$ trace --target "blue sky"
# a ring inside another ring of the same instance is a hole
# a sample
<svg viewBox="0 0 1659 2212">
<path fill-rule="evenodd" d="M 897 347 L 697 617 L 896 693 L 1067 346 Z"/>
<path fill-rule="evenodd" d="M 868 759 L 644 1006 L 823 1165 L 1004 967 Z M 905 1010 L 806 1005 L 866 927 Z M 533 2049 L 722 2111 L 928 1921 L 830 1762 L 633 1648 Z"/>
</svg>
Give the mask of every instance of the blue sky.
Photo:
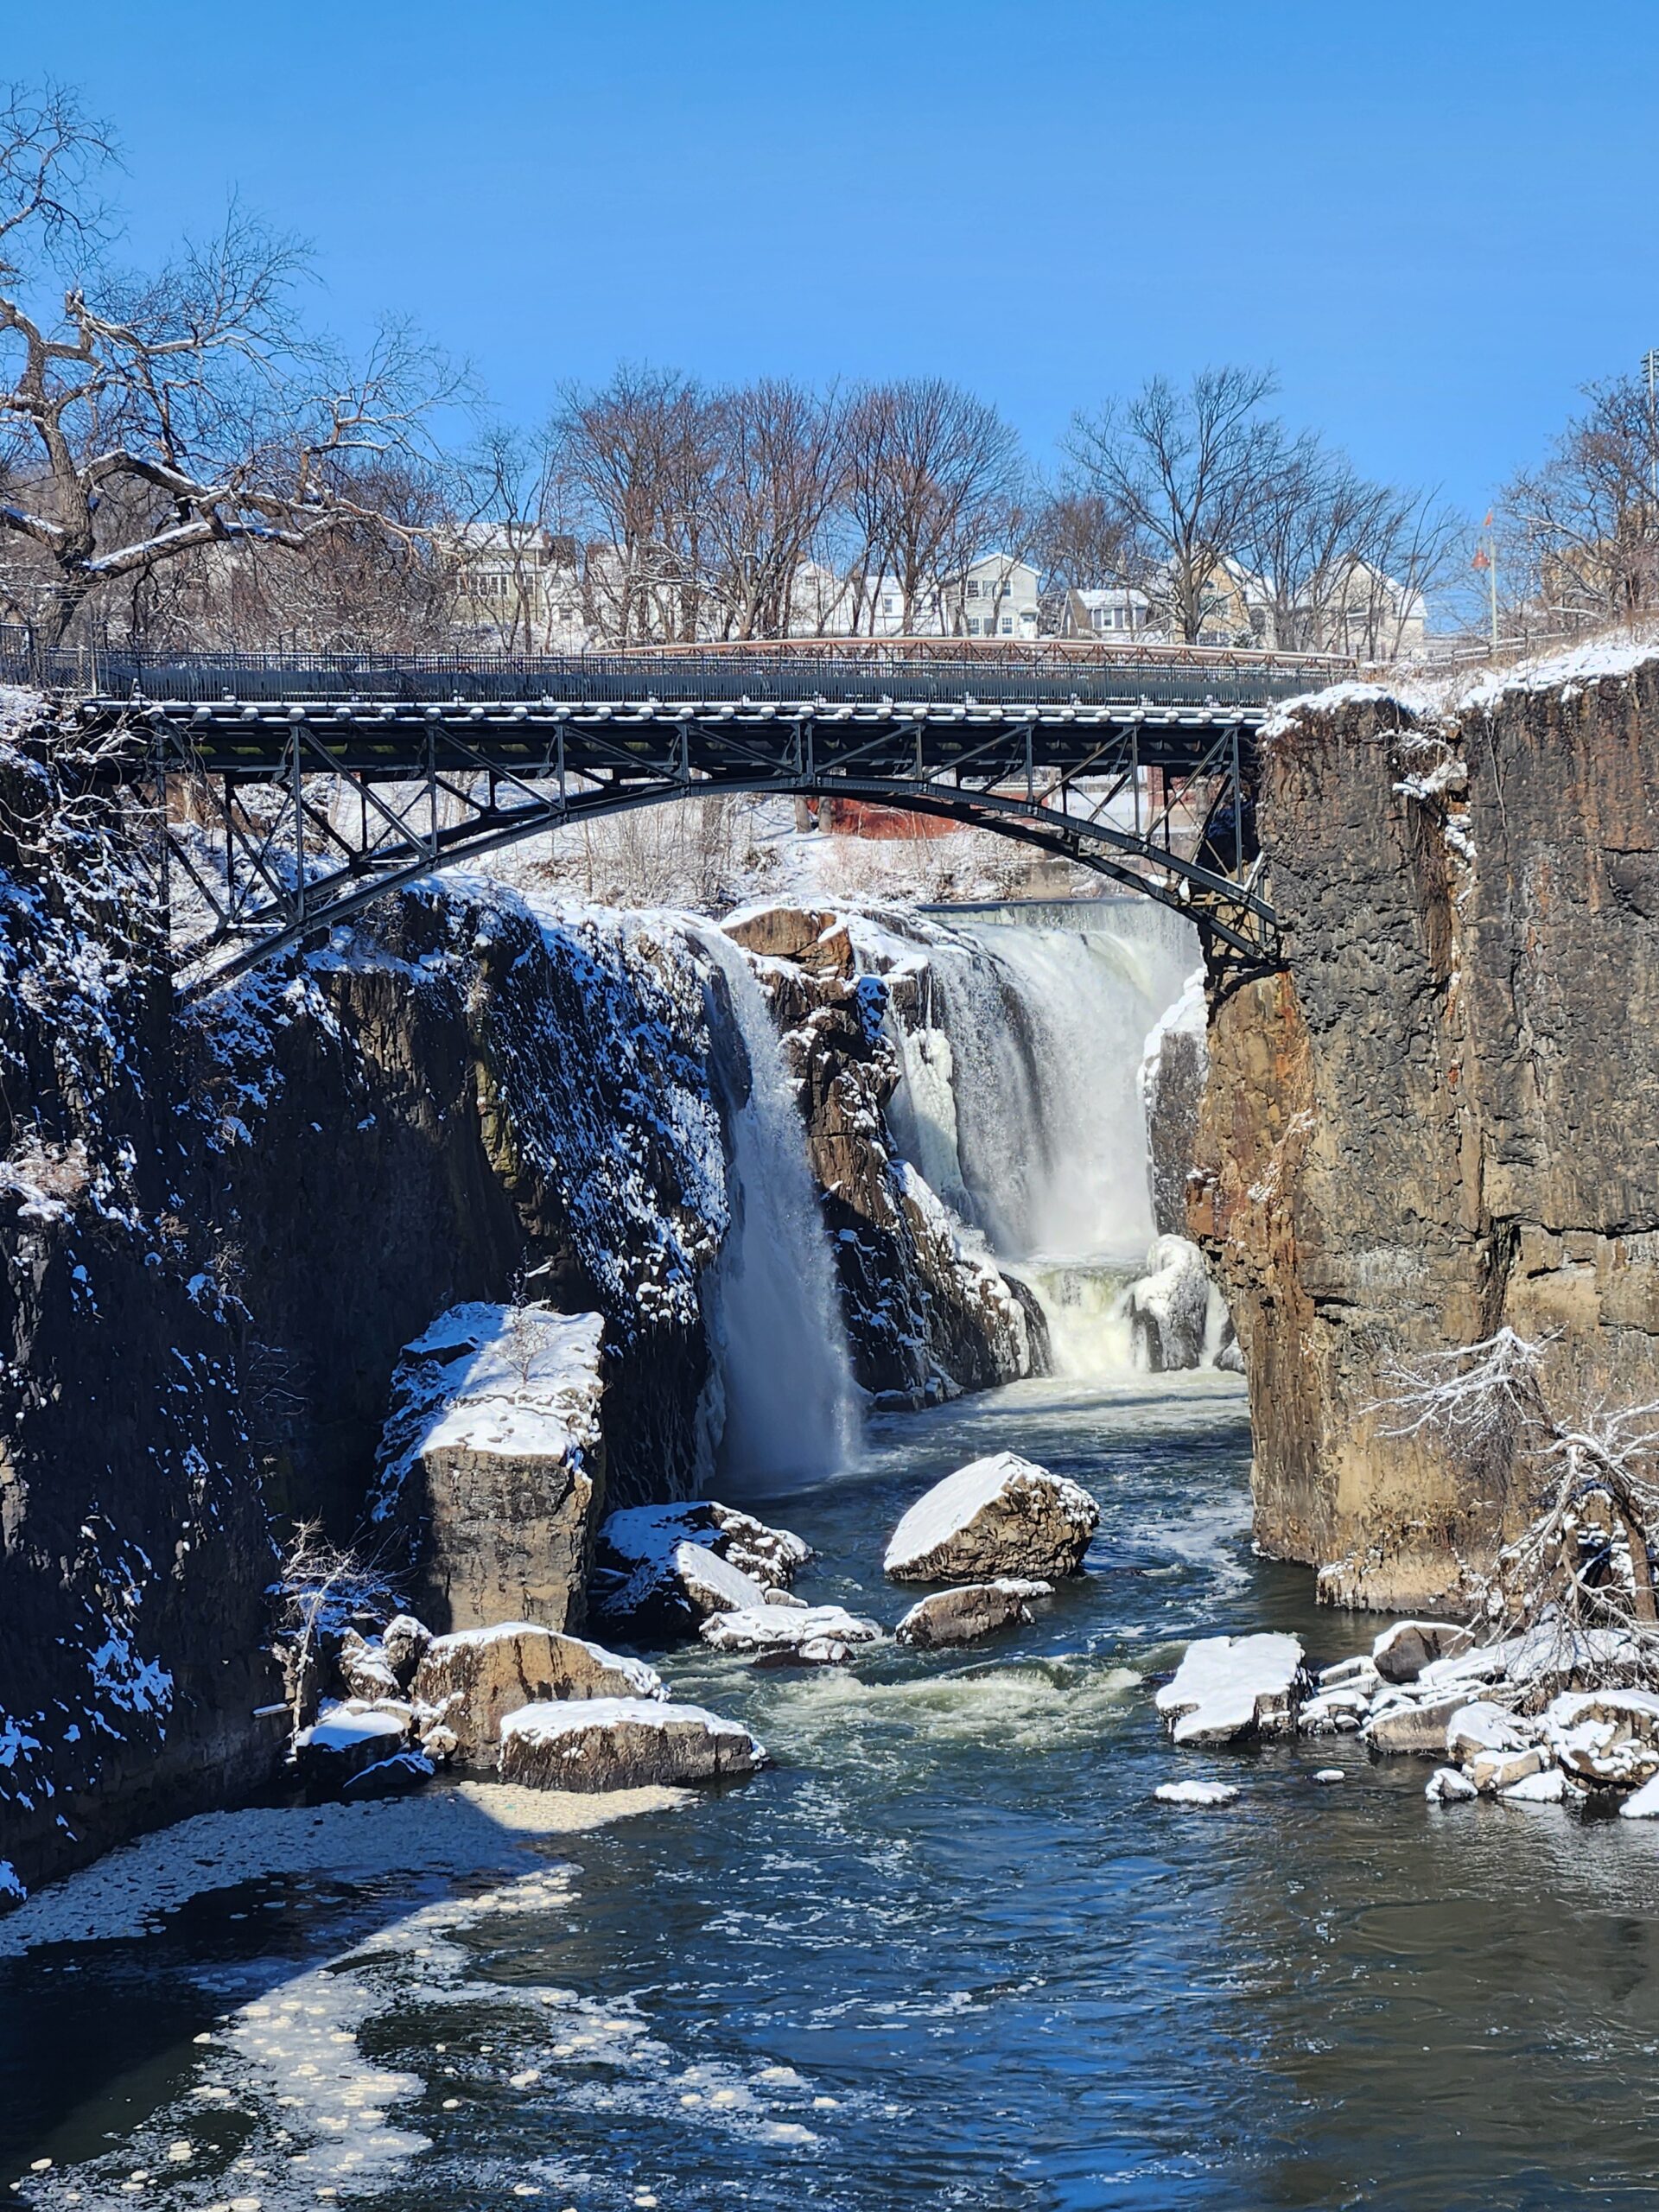
<svg viewBox="0 0 1659 2212">
<path fill-rule="evenodd" d="M 118 125 L 126 149 L 130 257 L 157 255 L 181 229 L 211 223 L 231 191 L 314 241 L 326 287 L 320 319 L 349 337 L 394 308 L 474 359 L 505 412 L 538 418 L 560 378 L 601 377 L 620 355 L 725 376 L 945 372 L 995 400 L 1044 457 L 1071 414 L 1160 370 L 1232 359 L 1275 365 L 1287 416 L 1325 429 L 1368 468 L 1481 506 L 1508 469 L 1537 452 L 1586 378 L 1630 365 L 1659 338 L 1659 8 L 1644 0 L 1575 9 L 1535 0 L 1402 0 L 1364 9 L 1300 0 L 849 0 L 810 9 L 738 0 L 453 3 L 194 0 L 12 0 L 5 73 L 73 81 Z"/>
</svg>

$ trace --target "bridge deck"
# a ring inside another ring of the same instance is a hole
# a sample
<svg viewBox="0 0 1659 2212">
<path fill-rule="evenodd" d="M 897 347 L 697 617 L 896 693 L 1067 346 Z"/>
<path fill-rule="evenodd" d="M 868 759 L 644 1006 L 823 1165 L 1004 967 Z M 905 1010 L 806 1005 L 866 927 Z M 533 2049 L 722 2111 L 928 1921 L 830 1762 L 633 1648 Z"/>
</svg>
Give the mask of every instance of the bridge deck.
<svg viewBox="0 0 1659 2212">
<path fill-rule="evenodd" d="M 199 967 L 232 939 L 243 949 L 213 972 L 227 973 L 360 911 L 381 892 L 448 864 L 583 817 L 724 791 L 847 797 L 939 815 L 1036 845 L 1179 907 L 1243 958 L 1275 957 L 1274 917 L 1248 878 L 1255 733 L 1274 704 L 1326 683 L 1346 664 L 1250 655 L 985 650 L 951 640 L 899 652 L 880 646 L 671 651 L 543 657 L 99 654 L 79 687 L 79 711 L 95 726 L 142 730 L 149 742 L 111 757 L 112 772 L 194 791 L 191 807 L 163 810 L 170 870 L 182 871 L 213 920 L 184 959 Z M 174 819 L 218 822 L 219 860 Z M 343 787 L 356 795 L 346 809 L 324 793 Z"/>
</svg>

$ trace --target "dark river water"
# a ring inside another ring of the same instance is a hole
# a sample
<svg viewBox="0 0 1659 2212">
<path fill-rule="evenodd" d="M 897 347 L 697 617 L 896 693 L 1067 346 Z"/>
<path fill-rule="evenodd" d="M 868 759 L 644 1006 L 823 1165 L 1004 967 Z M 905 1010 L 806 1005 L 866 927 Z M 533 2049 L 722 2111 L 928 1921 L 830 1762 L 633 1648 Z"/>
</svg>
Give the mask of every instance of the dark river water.
<svg viewBox="0 0 1659 2212">
<path fill-rule="evenodd" d="M 882 1650 L 852 1674 L 771 1675 L 690 1651 L 668 1663 L 675 1689 L 748 1720 L 778 1762 L 751 1785 L 589 1833 L 526 1844 L 473 1807 L 362 1808 L 396 1862 L 257 1878 L 153 1914 L 151 1932 L 41 1945 L 0 1961 L 0 2164 L 29 2204 L 480 2208 L 531 2202 L 586 2212 L 728 2207 L 1060 2212 L 1060 2208 L 1535 2207 L 1659 2204 L 1659 1834 L 1637 1823 L 1580 1824 L 1557 1807 L 1429 1806 L 1421 1760 L 1374 1764 L 1349 1742 L 1282 1745 L 1255 1754 L 1177 1754 L 1153 1718 L 1151 1681 L 1191 1632 L 1288 1625 L 1325 1661 L 1354 1648 L 1377 1624 L 1313 1611 L 1310 1576 L 1255 1560 L 1247 1542 L 1248 1429 L 1237 1387 L 1206 1375 L 1113 1385 L 1025 1384 L 935 1414 L 877 1423 L 857 1474 L 771 1506 L 822 1549 L 801 1588 L 893 1622 L 906 1602 L 879 1574 L 886 1533 L 923 1486 L 976 1452 L 1011 1446 L 1091 1487 L 1104 1511 L 1087 1571 L 1020 1635 L 954 1656 Z M 1193 1812 L 1155 1802 L 1160 1781 L 1215 1775 L 1241 1785 L 1233 1805 Z M 257 1821 L 318 1821 L 302 1811 L 233 1816 L 229 1848 Z"/>
</svg>

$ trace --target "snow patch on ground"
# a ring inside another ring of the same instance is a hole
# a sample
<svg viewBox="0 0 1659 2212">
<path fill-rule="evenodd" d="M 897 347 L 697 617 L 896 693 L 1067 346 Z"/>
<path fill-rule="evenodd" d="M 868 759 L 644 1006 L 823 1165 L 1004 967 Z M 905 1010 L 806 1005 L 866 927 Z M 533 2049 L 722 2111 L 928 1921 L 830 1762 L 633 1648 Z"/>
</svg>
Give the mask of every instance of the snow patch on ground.
<svg viewBox="0 0 1659 2212">
<path fill-rule="evenodd" d="M 690 1802 L 685 1792 L 652 1788 L 593 1796 L 471 1782 L 428 1790 L 411 1798 L 354 1805 L 256 1808 L 204 1815 L 142 1838 L 41 1892 L 0 1921 L 0 1958 L 17 1956 L 43 1943 L 110 1941 L 155 1932 L 168 1915 L 194 1897 L 264 1878 L 327 1874 L 348 1882 L 386 1879 L 417 1868 L 426 1872 L 463 1874 L 509 1865 L 543 1838 L 590 1829 L 634 1815 L 664 1810 Z"/>
</svg>

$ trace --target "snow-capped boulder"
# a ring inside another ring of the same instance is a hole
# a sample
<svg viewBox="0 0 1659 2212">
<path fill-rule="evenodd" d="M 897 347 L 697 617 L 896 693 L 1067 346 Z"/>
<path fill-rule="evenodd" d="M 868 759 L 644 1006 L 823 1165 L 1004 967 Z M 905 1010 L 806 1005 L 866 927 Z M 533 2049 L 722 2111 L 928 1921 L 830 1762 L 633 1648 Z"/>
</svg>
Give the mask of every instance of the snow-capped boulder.
<svg viewBox="0 0 1659 2212">
<path fill-rule="evenodd" d="M 1469 1702 L 1466 1693 L 1454 1692 L 1442 1696 L 1421 1700 L 1402 1695 L 1391 1702 L 1375 1704 L 1363 1732 L 1369 1747 L 1381 1755 L 1422 1754 L 1444 1757 L 1448 1724 Z"/>
<path fill-rule="evenodd" d="M 1045 1581 L 1005 1577 L 996 1581 L 959 1586 L 932 1592 L 912 1606 L 899 1623 L 895 1633 L 899 1643 L 925 1649 L 949 1648 L 976 1642 L 1013 1625 L 1030 1624 L 1033 1617 L 1027 1599 L 1052 1594 L 1052 1585 Z"/>
<path fill-rule="evenodd" d="M 436 1638 L 422 1656 L 414 1681 L 415 1696 L 455 1738 L 451 1755 L 465 1764 L 486 1764 L 493 1760 L 502 1719 L 517 1708 L 552 1701 L 616 1698 L 655 1700 L 664 1695 L 661 1677 L 642 1662 L 607 1652 L 599 1645 L 526 1622 L 509 1622 Z"/>
<path fill-rule="evenodd" d="M 337 1662 L 340 1677 L 349 1695 L 372 1702 L 380 1698 L 400 1698 L 404 1687 L 381 1647 L 370 1643 L 357 1630 L 348 1628 L 342 1637 Z"/>
<path fill-rule="evenodd" d="M 1446 1753 L 1452 1761 L 1464 1765 L 1482 1754 L 1519 1751 L 1536 1740 L 1536 1728 L 1529 1730 L 1505 1708 L 1488 1700 L 1477 1700 L 1461 1707 L 1448 1719 L 1445 1737 Z"/>
<path fill-rule="evenodd" d="M 406 1688 L 411 1683 L 421 1657 L 433 1640 L 432 1631 L 410 1614 L 397 1613 L 386 1624 L 380 1638 L 381 1653 L 401 1687 Z"/>
<path fill-rule="evenodd" d="M 349 1708 L 342 1703 L 324 1704 L 315 1724 L 296 1734 L 293 1747 L 294 1765 L 308 1794 L 315 1797 L 336 1796 L 353 1777 L 403 1751 L 406 1739 L 409 1722 L 394 1713 Z"/>
<path fill-rule="evenodd" d="M 599 1616 L 637 1633 L 687 1633 L 711 1613 L 746 1609 L 784 1598 L 810 1549 L 800 1537 L 715 1501 L 701 1500 L 624 1510 L 610 1516 L 601 1526 L 594 1586 Z"/>
<path fill-rule="evenodd" d="M 766 1754 L 744 1726 L 694 1706 L 623 1697 L 533 1704 L 506 1715 L 501 1725 L 498 1768 L 503 1780 L 536 1788 L 589 1792 L 657 1785 L 674 1786 L 747 1777 L 766 1763 Z"/>
<path fill-rule="evenodd" d="M 1215 1807 L 1235 1801 L 1240 1793 L 1236 1785 L 1217 1782 L 1190 1781 L 1159 1784 L 1153 1794 L 1157 1801 L 1182 1807 L 1195 1808 Z"/>
<path fill-rule="evenodd" d="M 818 1656 L 821 1648 L 851 1656 L 852 1648 L 880 1642 L 882 1633 L 878 1623 L 855 1616 L 838 1605 L 793 1608 L 765 1604 L 747 1609 L 721 1611 L 705 1619 L 699 1632 L 704 1643 L 721 1652 L 753 1654 L 794 1653 L 808 1660 L 825 1663 Z"/>
<path fill-rule="evenodd" d="M 1154 1372 L 1196 1368 L 1202 1363 L 1209 1338 L 1212 1288 L 1202 1254 L 1198 1246 L 1181 1236 L 1168 1235 L 1157 1237 L 1147 1254 L 1147 1272 L 1130 1285 L 1123 1294 L 1135 1364 Z"/>
<path fill-rule="evenodd" d="M 1370 1657 L 1382 1680 L 1400 1685 L 1414 1682 L 1427 1665 L 1441 1659 L 1454 1656 L 1469 1649 L 1473 1640 L 1471 1630 L 1457 1624 L 1413 1619 L 1397 1623 L 1376 1637 Z"/>
<path fill-rule="evenodd" d="M 436 1768 L 432 1759 L 419 1751 L 402 1751 L 355 1772 L 342 1785 L 339 1793 L 343 1802 L 354 1802 L 405 1794 L 434 1777 Z"/>
<path fill-rule="evenodd" d="M 1434 1770 L 1425 1788 L 1425 1796 L 1432 1802 L 1444 1803 L 1475 1800 L 1478 1795 L 1474 1783 L 1457 1768 L 1443 1766 Z"/>
<path fill-rule="evenodd" d="M 1077 1571 L 1099 1518 L 1099 1508 L 1088 1491 L 1013 1452 L 1005 1452 L 969 1463 L 930 1489 L 901 1518 L 889 1542 L 884 1561 L 886 1574 L 898 1581 L 969 1583 L 1014 1576 L 1054 1580 Z"/>
<path fill-rule="evenodd" d="M 1528 1775 L 1500 1790 L 1499 1794 L 1504 1802 L 1514 1803 L 1562 1803 L 1566 1792 L 1566 1777 L 1559 1767 L 1550 1766 Z M 1656 1809 L 1659 1809 L 1659 1797 L 1655 1798 Z"/>
<path fill-rule="evenodd" d="M 1320 1694 L 1339 1688 L 1360 1692 L 1369 1698 L 1381 1685 L 1381 1677 L 1369 1654 L 1361 1654 L 1335 1663 L 1319 1671 L 1315 1679 Z"/>
<path fill-rule="evenodd" d="M 1634 1820 L 1659 1818 L 1659 1776 L 1656 1776 L 1630 1794 L 1619 1806 L 1619 1817 Z M 1565 1788 L 1565 1777 L 1556 1770 L 1557 1777 Z M 1507 1793 L 1512 1796 L 1520 1796 L 1519 1789 Z"/>
<path fill-rule="evenodd" d="M 1370 1699 L 1363 1689 L 1339 1687 L 1309 1698 L 1299 1709 L 1297 1726 L 1300 1732 L 1310 1735 L 1352 1732 L 1359 1731 L 1370 1709 Z"/>
<path fill-rule="evenodd" d="M 1593 1789 L 1630 1789 L 1645 1784 L 1659 1774 L 1659 1695 L 1642 1691 L 1613 1690 L 1566 1693 L 1553 1699 L 1542 1718 L 1542 1737 L 1558 1763 L 1571 1779 Z"/>
<path fill-rule="evenodd" d="M 1488 1796 L 1506 1791 L 1541 1771 L 1546 1764 L 1546 1755 L 1536 1745 L 1520 1750 L 1480 1751 L 1469 1759 L 1465 1770 L 1478 1791 Z"/>
<path fill-rule="evenodd" d="M 1280 1632 L 1201 1639 L 1189 1644 L 1173 1680 L 1157 1692 L 1155 1704 L 1179 1745 L 1219 1745 L 1249 1738 L 1285 1735 L 1294 1729 L 1305 1678 L 1303 1646 L 1295 1637 Z"/>
<path fill-rule="evenodd" d="M 432 1618 L 459 1631 L 505 1619 L 525 1620 L 556 1630 L 580 1624 L 593 1552 L 593 1512 L 603 1483 L 600 1315 L 564 1315 L 536 1305 L 508 1306 L 474 1303 L 450 1308 L 404 1350 L 395 1375 L 371 1516 L 393 1535 L 429 1600 Z"/>
</svg>

